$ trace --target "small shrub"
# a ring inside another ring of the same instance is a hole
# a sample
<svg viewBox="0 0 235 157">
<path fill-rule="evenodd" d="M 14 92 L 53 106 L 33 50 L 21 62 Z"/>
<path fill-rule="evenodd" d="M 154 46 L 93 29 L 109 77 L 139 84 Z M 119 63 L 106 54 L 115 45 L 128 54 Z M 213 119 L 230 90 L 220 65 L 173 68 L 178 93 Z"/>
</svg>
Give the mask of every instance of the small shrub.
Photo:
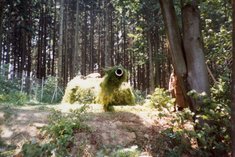
<svg viewBox="0 0 235 157">
<path fill-rule="evenodd" d="M 169 110 L 173 107 L 174 103 L 175 100 L 172 98 L 171 97 L 167 91 L 165 89 L 161 88 L 156 88 L 153 94 L 151 95 L 150 100 L 150 105 L 155 107 L 156 108 L 161 111 L 165 108 L 165 109 Z"/>
<path fill-rule="evenodd" d="M 70 113 L 64 114 L 59 111 L 53 110 L 52 111 L 51 109 L 52 113 L 49 117 L 49 120 L 48 125 L 42 128 L 42 131 L 45 136 L 46 142 L 45 140 L 42 144 L 35 142 L 26 142 L 23 146 L 21 152 L 22 153 L 24 157 L 38 157 L 51 156 L 62 157 L 69 156 L 70 154 L 70 149 L 73 145 L 75 141 L 74 140 L 74 134 L 78 132 L 87 131 L 91 131 L 88 127 L 84 122 L 85 117 L 84 114 L 86 109 L 85 105 L 79 109 L 73 110 L 72 109 Z"/>
<path fill-rule="evenodd" d="M 20 91 L 13 93 L 12 93 L 8 95 L 8 100 L 6 101 L 17 105 L 22 105 L 26 103 L 26 101 L 27 103 L 29 99 L 27 93 L 23 92 L 18 92 Z"/>
<path fill-rule="evenodd" d="M 74 110 L 70 112 L 71 113 L 65 115 L 58 111 L 53 111 L 52 115 L 49 116 L 49 125 L 43 128 L 43 131 L 44 129 L 46 136 L 50 138 L 50 142 L 48 143 L 55 152 L 56 156 L 67 156 L 69 153 L 69 148 L 74 142 L 74 134 L 75 132 L 84 131 L 89 131 L 89 129 L 87 125 L 83 122 L 85 117 L 84 114 L 86 107 L 85 109 L 85 106 L 80 109 Z"/>
<path fill-rule="evenodd" d="M 18 80 L 10 80 L 8 79 L 4 76 L 0 75 L 0 102 L 13 104 L 16 105 L 22 105 L 26 103 L 29 99 L 27 93 L 21 91 L 20 88 L 20 84 Z"/>
<path fill-rule="evenodd" d="M 49 147 L 51 146 L 44 144 L 45 145 L 41 145 L 38 143 L 26 142 L 28 143 L 25 143 L 22 147 L 22 153 L 24 156 L 25 157 L 37 157 L 52 156 L 52 148 Z"/>
</svg>

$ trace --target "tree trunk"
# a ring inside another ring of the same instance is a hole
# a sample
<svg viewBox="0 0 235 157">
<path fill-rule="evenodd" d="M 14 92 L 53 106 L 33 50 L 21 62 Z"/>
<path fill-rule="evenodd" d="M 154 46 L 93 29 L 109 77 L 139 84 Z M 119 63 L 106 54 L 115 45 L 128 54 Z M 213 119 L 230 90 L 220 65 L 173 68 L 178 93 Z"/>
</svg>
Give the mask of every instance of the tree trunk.
<svg viewBox="0 0 235 157">
<path fill-rule="evenodd" d="M 2 28 L 3 16 L 4 6 L 5 0 L 0 0 L 0 65 L 1 67 L 2 55 L 2 35 L 3 37 L 2 32 Z"/>
<path fill-rule="evenodd" d="M 57 14 L 56 5 L 57 1 L 55 0 L 54 3 L 54 12 L 53 27 L 53 40 L 52 55 L 52 76 L 55 76 L 55 64 L 56 50 L 56 37 L 57 29 L 56 29 L 57 27 L 56 22 L 57 24 L 56 17 L 57 19 Z"/>
<path fill-rule="evenodd" d="M 196 92 L 200 93 L 205 92 L 208 96 L 209 94 L 209 86 L 208 75 L 206 67 L 204 54 L 203 51 L 201 39 L 200 24 L 200 16 L 199 11 L 197 7 L 192 5 L 186 5 L 183 9 L 183 41 L 187 64 L 187 79 L 189 86 L 190 84 L 190 89 L 196 90 Z M 195 108 L 203 102 L 196 101 L 193 105 Z"/>
<path fill-rule="evenodd" d="M 88 42 L 87 36 L 88 22 L 87 24 L 88 18 L 87 12 L 85 9 L 85 13 L 83 14 L 85 14 L 83 18 L 84 18 L 83 21 L 83 26 L 82 31 L 83 29 L 82 38 L 83 41 L 82 48 L 83 46 L 81 58 L 82 59 L 81 64 L 81 73 L 82 75 L 86 75 L 86 71 L 87 55 L 87 40 Z"/>
<path fill-rule="evenodd" d="M 233 56 L 232 73 L 232 96 L 231 113 L 231 123 L 232 129 L 231 133 L 232 143 L 232 157 L 235 157 L 235 0 L 233 0 L 232 3 L 232 9 L 233 7 L 232 15 L 233 25 L 232 42 L 232 52 Z"/>
<path fill-rule="evenodd" d="M 47 32 L 47 21 L 46 17 L 47 19 L 46 15 L 48 11 L 47 7 L 46 6 L 44 7 L 43 5 L 43 31 L 42 29 L 43 35 L 42 34 L 43 41 L 42 39 L 43 44 L 41 45 L 43 45 L 43 49 L 42 52 L 43 50 L 42 69 L 42 78 L 46 78 L 46 65 L 47 55 L 46 57 L 47 51 L 47 35 L 48 37 Z"/>
<path fill-rule="evenodd" d="M 57 66 L 57 73 L 59 80 L 60 85 L 62 82 L 61 83 L 62 79 L 62 60 L 63 44 L 63 28 L 64 22 L 63 24 L 64 18 L 64 0 L 60 0 L 60 21 L 59 36 L 58 57 L 57 55 L 58 60 L 57 58 L 58 61 Z"/>
<path fill-rule="evenodd" d="M 182 42 L 180 32 L 177 21 L 177 19 L 175 11 L 172 0 L 160 0 L 160 2 L 162 10 L 164 20 L 167 32 L 167 36 L 169 41 L 170 47 L 170 52 L 172 57 L 172 61 L 176 74 L 182 77 L 184 77 L 185 76 L 187 72 L 186 63 L 184 59 L 183 45 Z"/>
<path fill-rule="evenodd" d="M 94 39 L 95 31 L 95 16 L 94 9 L 95 7 L 93 3 L 92 6 L 90 13 L 90 21 L 91 19 L 90 28 L 90 54 L 89 58 L 90 56 L 89 70 L 90 72 L 88 73 L 92 73 L 94 72 L 95 58 L 94 43 L 95 39 L 94 41 L 95 37 Z"/>
<path fill-rule="evenodd" d="M 65 6 L 64 21 L 64 29 L 63 38 L 64 36 L 63 42 L 63 46 L 64 46 L 62 55 L 63 61 L 62 63 L 63 67 L 62 76 L 63 74 L 63 86 L 65 87 L 67 85 L 68 75 L 68 64 L 69 66 L 68 59 L 68 50 L 69 44 L 68 46 L 69 42 L 68 44 L 69 41 L 68 36 L 69 31 L 68 29 L 69 25 L 68 20 L 68 13 L 69 15 L 68 8 L 68 2 L 65 2 Z"/>
<path fill-rule="evenodd" d="M 165 24 L 167 32 L 167 36 L 169 41 L 170 48 L 170 52 L 174 69 L 175 72 L 179 81 L 179 85 L 181 90 L 182 90 L 182 95 L 184 100 L 190 107 L 193 111 L 193 105 L 192 107 L 189 99 L 187 95 L 187 82 L 186 78 L 187 70 L 186 63 L 184 57 L 183 46 L 179 28 L 177 21 L 176 15 L 172 0 L 160 0 L 160 3 Z"/>
<path fill-rule="evenodd" d="M 110 41 L 111 43 L 110 38 L 111 40 L 110 33 L 110 9 L 109 5 L 111 5 L 110 2 L 105 3 L 107 4 L 105 10 L 105 65 L 106 67 L 110 67 L 111 65 L 111 46 Z"/>
<path fill-rule="evenodd" d="M 154 92 L 154 69 L 153 58 L 152 45 L 151 36 L 151 32 L 149 31 L 147 32 L 147 36 L 148 42 L 147 40 L 148 45 L 148 49 L 149 55 L 148 53 L 149 57 L 149 91 L 150 93 Z"/>
</svg>

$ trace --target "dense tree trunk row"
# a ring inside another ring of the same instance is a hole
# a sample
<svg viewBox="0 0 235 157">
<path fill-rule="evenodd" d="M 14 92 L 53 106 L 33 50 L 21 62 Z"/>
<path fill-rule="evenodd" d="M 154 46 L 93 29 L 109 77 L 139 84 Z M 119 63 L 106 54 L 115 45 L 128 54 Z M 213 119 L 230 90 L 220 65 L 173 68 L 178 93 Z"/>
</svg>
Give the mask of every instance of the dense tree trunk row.
<svg viewBox="0 0 235 157">
<path fill-rule="evenodd" d="M 103 73 L 103 68 L 115 65 L 121 64 L 130 71 L 130 83 L 137 89 L 148 92 L 153 92 L 155 87 L 163 87 L 167 88 L 172 63 L 176 72 L 181 77 L 182 91 L 187 91 L 186 87 L 188 83 L 194 88 L 201 92 L 201 88 L 207 88 L 207 83 L 198 88 L 195 80 L 207 80 L 205 69 L 197 69 L 198 65 L 204 62 L 203 57 L 199 58 L 195 63 L 190 66 L 191 60 L 198 57 L 203 52 L 200 46 L 200 40 L 194 39 L 192 43 L 186 43 L 181 40 L 188 41 L 188 35 L 181 37 L 174 9 L 172 2 L 160 0 L 168 32 L 169 46 L 168 46 L 165 33 L 160 6 L 158 2 L 140 0 L 136 6 L 142 4 L 140 8 L 123 1 L 97 0 L 93 1 L 75 0 L 55 0 L 45 1 L 21 0 L 16 2 L 1 0 L 0 11 L 0 32 L 1 36 L 0 41 L 0 66 L 9 64 L 8 71 L 12 72 L 12 77 L 22 77 L 23 72 L 28 76 L 35 76 L 40 79 L 45 78 L 51 75 L 56 76 L 60 79 L 61 85 L 65 86 L 70 79 L 79 74 L 84 75 L 94 72 L 98 72 Z M 201 52 L 195 56 L 186 54 L 196 54 L 193 52 L 184 52 L 190 44 L 197 42 L 194 50 Z M 200 71 L 205 78 L 200 77 L 193 79 L 191 78 Z M 184 30 L 184 34 L 191 31 L 189 30 Z M 185 8 L 186 14 L 185 20 L 188 14 Z"/>
</svg>

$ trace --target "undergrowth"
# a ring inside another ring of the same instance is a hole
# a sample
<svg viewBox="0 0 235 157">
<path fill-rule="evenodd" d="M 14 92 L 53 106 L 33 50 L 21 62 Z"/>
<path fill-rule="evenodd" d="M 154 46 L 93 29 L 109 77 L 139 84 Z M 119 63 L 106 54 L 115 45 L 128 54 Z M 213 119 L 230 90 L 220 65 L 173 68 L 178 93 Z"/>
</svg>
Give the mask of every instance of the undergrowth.
<svg viewBox="0 0 235 157">
<path fill-rule="evenodd" d="M 60 111 L 52 110 L 52 114 L 49 117 L 49 121 L 47 126 L 43 127 L 42 131 L 45 137 L 45 141 L 43 144 L 28 142 L 24 144 L 22 148 L 22 152 L 24 157 L 40 157 L 49 156 L 53 155 L 57 157 L 61 157 L 70 156 L 70 150 L 71 148 L 74 144 L 74 134 L 76 133 L 86 131 L 84 132 L 89 132 L 89 128 L 84 122 L 86 115 L 85 117 L 85 112 L 86 108 L 84 105 L 83 107 L 79 109 L 73 110 L 72 109 L 70 113 L 66 114 L 61 113 Z"/>
<path fill-rule="evenodd" d="M 35 103 L 33 104 L 50 103 L 57 103 L 61 101 L 63 94 L 62 90 L 61 89 L 58 85 L 58 83 L 57 78 L 49 76 L 43 83 L 39 83 L 32 80 L 28 82 L 23 81 L 19 79 L 14 78 L 10 79 L 6 76 L 0 74 L 0 103 L 10 105 L 14 105 L 21 106 L 26 104 L 30 104 Z"/>
<path fill-rule="evenodd" d="M 169 112 L 169 108 L 167 109 L 165 113 L 161 113 L 160 117 L 165 116 L 172 117 L 168 128 L 162 131 L 161 134 L 163 138 L 158 142 L 162 143 L 162 148 L 165 152 L 165 156 L 175 157 L 179 157 L 183 155 L 195 156 L 200 157 L 223 156 L 229 156 L 231 151 L 230 146 L 231 142 L 230 135 L 231 127 L 230 118 L 230 103 L 228 89 L 228 84 L 221 80 L 211 88 L 211 97 L 209 98 L 203 93 L 200 94 L 193 91 L 189 92 L 190 96 L 196 99 L 200 97 L 203 101 L 203 106 L 200 107 L 196 114 L 187 109 L 181 112 Z M 164 103 L 161 105 L 155 107 L 165 108 L 169 107 Z M 202 119 L 203 123 L 200 123 Z"/>
<path fill-rule="evenodd" d="M 2 75 L 0 75 L 0 102 L 3 103 L 13 104 L 18 105 L 22 105 L 29 100 L 28 99 L 27 93 L 21 91 L 20 86 L 20 80 L 10 80 L 6 77 Z"/>
<path fill-rule="evenodd" d="M 156 108 L 160 111 L 164 111 L 162 110 L 167 109 L 169 112 L 174 105 L 175 99 L 171 97 L 168 91 L 162 88 L 156 88 L 154 92 L 150 97 L 149 105 Z"/>
</svg>

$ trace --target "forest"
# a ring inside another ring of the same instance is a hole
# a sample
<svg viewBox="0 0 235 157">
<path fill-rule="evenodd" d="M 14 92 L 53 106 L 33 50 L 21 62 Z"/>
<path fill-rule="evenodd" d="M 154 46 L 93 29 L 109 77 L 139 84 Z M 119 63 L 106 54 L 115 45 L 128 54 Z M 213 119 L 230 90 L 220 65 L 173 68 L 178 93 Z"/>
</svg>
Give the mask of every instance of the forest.
<svg viewBox="0 0 235 157">
<path fill-rule="evenodd" d="M 235 6 L 235 0 L 87 0 L 0 0 L 0 156 L 29 157 L 105 157 L 166 157 L 201 157 L 235 157 Z"/>
</svg>

